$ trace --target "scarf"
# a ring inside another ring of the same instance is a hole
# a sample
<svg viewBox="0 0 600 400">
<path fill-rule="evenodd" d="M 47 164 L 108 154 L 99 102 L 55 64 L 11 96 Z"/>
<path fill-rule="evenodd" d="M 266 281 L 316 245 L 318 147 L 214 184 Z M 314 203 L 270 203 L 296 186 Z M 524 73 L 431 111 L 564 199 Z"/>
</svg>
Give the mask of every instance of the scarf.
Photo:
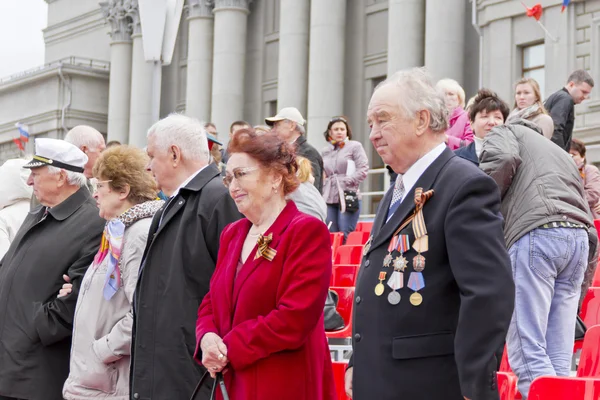
<svg viewBox="0 0 600 400">
<path fill-rule="evenodd" d="M 520 110 L 516 108 L 511 112 L 506 121 L 507 124 L 512 123 L 519 119 L 523 119 L 528 120 L 533 117 L 541 113 L 540 107 L 536 102 L 530 106 Z"/>
<path fill-rule="evenodd" d="M 108 264 L 105 279 L 103 293 L 105 299 L 110 300 L 121 286 L 121 272 L 119 266 L 125 229 L 130 226 L 135 222 L 142 219 L 152 217 L 156 212 L 165 202 L 161 200 L 155 200 L 138 204 L 130 208 L 117 217 L 107 222 L 104 229 L 99 250 L 95 256 L 92 267 L 96 268 L 108 257 Z"/>
<path fill-rule="evenodd" d="M 348 139 L 349 138 L 347 138 L 340 142 L 339 142 L 332 139 L 331 138 L 330 143 L 334 146 L 334 150 L 338 149 L 343 149 Z"/>
</svg>

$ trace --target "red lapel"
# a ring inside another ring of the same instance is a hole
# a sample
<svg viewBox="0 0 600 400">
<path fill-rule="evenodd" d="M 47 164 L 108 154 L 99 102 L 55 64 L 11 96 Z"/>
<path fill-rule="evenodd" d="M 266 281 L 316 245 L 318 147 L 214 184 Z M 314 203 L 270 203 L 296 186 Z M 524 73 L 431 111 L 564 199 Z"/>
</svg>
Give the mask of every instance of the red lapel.
<svg viewBox="0 0 600 400">
<path fill-rule="evenodd" d="M 224 290 L 226 295 L 227 306 L 226 309 L 229 314 L 228 318 L 226 320 L 229 326 L 223 331 L 228 332 L 231 328 L 234 307 L 233 296 L 234 285 L 236 278 L 235 276 L 239 259 L 241 258 L 241 251 L 247 234 L 252 224 L 249 220 L 244 219 L 239 222 L 239 226 L 236 234 L 228 245 L 229 252 L 227 254 L 227 259 L 223 261 L 226 263 L 226 268 L 224 280 L 225 286 Z"/>
<path fill-rule="evenodd" d="M 264 264 L 267 269 L 272 262 L 276 262 L 277 258 L 284 256 L 278 253 L 271 263 L 262 256 L 255 260 L 254 258 L 257 248 L 256 244 L 234 281 L 233 290 L 233 305 L 232 309 L 234 311 L 240 290 L 244 283 L 248 278 L 260 265 Z M 286 206 L 271 226 L 265 233 L 265 235 L 273 234 L 273 238 L 270 247 L 276 250 L 280 241 L 281 236 L 289 225 L 292 219 L 298 212 L 298 211 L 293 201 L 288 201 Z M 240 244 L 233 248 L 237 249 L 239 245 L 239 250 L 235 265 L 236 265 L 242 245 L 250 228 L 239 232 L 239 240 Z M 234 272 L 236 267 L 233 266 Z"/>
</svg>

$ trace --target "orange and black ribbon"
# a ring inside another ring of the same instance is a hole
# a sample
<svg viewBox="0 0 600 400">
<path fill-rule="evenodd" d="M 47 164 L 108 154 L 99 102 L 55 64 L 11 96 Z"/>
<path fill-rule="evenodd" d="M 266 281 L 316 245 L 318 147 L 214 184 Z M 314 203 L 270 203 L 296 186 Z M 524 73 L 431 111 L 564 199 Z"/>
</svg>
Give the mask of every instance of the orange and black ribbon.
<svg viewBox="0 0 600 400">
<path fill-rule="evenodd" d="M 258 248 L 256 253 L 254 259 L 255 260 L 262 256 L 269 261 L 273 260 L 277 252 L 278 251 L 268 246 L 272 242 L 273 236 L 272 232 L 266 236 L 260 235 L 257 241 L 258 245 Z"/>
<path fill-rule="evenodd" d="M 414 225 L 419 225 L 419 228 L 412 227 L 415 234 L 416 238 L 418 238 L 424 235 L 427 234 L 422 211 L 423 207 L 428 200 L 433 196 L 435 190 L 429 190 L 424 193 L 422 188 L 416 188 L 414 201 L 416 206 L 414 211 L 401 225 L 394 234 L 394 236 L 399 234 L 402 230 L 408 226 L 413 220 L 418 219 Z M 419 233 L 421 236 L 418 236 Z"/>
</svg>

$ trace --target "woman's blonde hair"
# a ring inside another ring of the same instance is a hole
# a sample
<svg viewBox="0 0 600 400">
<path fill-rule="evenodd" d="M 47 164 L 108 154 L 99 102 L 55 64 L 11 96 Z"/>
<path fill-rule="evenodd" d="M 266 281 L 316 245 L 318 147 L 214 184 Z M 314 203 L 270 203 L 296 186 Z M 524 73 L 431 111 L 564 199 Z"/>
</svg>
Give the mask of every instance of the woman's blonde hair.
<svg viewBox="0 0 600 400">
<path fill-rule="evenodd" d="M 546 110 L 542 101 L 541 91 L 538 83 L 535 79 L 527 77 L 523 77 L 514 85 L 515 99 L 513 110 L 517 108 L 516 96 L 516 92 L 517 86 L 524 84 L 529 84 L 532 88 L 535 95 L 536 99 L 535 103 L 539 106 L 540 111 L 534 115 L 544 114 L 548 114 L 547 110 Z"/>
<path fill-rule="evenodd" d="M 442 79 L 437 82 L 436 87 L 439 91 L 451 90 L 456 92 L 459 100 L 459 104 L 463 109 L 465 106 L 465 99 L 466 95 L 464 90 L 457 81 L 452 79 L 446 78 L 447 79 Z"/>
<path fill-rule="evenodd" d="M 128 200 L 134 204 L 138 204 L 155 199 L 158 192 L 157 185 L 153 177 L 146 169 L 148 162 L 148 156 L 140 149 L 124 145 L 109 148 L 102 152 L 95 164 L 93 170 L 94 177 L 100 180 L 105 180 L 109 181 L 109 187 L 113 190 L 122 190 L 128 185 L 130 189 L 128 197 Z"/>
<path fill-rule="evenodd" d="M 312 175 L 312 166 L 309 160 L 306 158 L 300 156 L 296 156 L 296 160 L 298 164 L 299 168 L 297 174 L 298 177 L 301 183 L 303 183 L 309 180 L 311 175 Z"/>
</svg>

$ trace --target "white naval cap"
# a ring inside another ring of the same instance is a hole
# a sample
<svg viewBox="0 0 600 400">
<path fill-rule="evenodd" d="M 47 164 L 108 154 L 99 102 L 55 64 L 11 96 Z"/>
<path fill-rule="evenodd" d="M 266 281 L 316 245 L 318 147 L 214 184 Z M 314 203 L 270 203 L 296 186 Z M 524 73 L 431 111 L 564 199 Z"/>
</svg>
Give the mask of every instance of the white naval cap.
<svg viewBox="0 0 600 400">
<path fill-rule="evenodd" d="M 25 168 L 37 168 L 48 165 L 67 170 L 81 173 L 84 171 L 84 167 L 88 161 L 87 155 L 76 146 L 63 140 L 47 138 L 39 138 L 35 140 L 35 154 L 30 162 L 23 166 Z"/>
</svg>

